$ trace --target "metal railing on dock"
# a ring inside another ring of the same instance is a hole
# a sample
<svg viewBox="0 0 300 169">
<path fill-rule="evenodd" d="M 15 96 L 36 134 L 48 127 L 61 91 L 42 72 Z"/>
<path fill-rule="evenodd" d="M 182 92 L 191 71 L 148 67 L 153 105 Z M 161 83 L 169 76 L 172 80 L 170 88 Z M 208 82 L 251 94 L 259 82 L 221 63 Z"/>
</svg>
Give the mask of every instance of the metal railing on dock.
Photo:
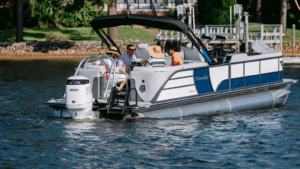
<svg viewBox="0 0 300 169">
<path fill-rule="evenodd" d="M 254 43 L 257 39 L 261 43 L 274 44 L 278 44 L 280 47 L 279 51 L 282 51 L 282 43 L 284 34 L 283 33 L 283 25 L 279 24 L 263 24 L 261 25 L 250 25 L 248 26 L 250 30 L 248 36 L 249 34 L 249 42 L 250 42 Z M 196 27 L 194 34 L 199 38 L 203 36 L 209 36 L 213 38 L 217 35 L 226 37 L 228 39 L 236 39 L 240 36 L 239 40 L 245 40 L 244 31 L 245 33 L 244 28 L 245 27 L 242 23 L 240 29 L 240 33 L 238 36 L 236 33 L 236 26 L 233 25 L 231 28 L 230 25 L 207 25 Z M 180 32 L 174 31 L 163 30 L 159 30 L 157 39 L 156 40 L 162 41 L 175 42 L 179 42 L 180 40 Z M 183 40 L 186 40 L 186 36 L 183 36 Z M 257 30 L 254 29 L 257 28 Z"/>
</svg>

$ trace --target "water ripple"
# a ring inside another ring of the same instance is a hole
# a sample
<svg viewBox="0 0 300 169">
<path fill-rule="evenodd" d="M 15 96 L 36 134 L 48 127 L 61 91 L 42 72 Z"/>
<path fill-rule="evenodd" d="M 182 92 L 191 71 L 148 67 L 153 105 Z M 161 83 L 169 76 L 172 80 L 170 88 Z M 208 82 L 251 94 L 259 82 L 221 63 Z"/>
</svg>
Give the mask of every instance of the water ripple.
<svg viewBox="0 0 300 169">
<path fill-rule="evenodd" d="M 44 61 L 22 62 L 1 62 L 0 64 L 0 104 L 1 108 L 0 113 L 0 168 L 48 168 L 299 168 L 300 164 L 300 122 L 299 99 L 300 84 L 292 85 L 292 92 L 285 106 L 273 109 L 254 111 L 225 113 L 206 116 L 191 116 L 181 119 L 144 119 L 120 121 L 100 120 L 75 121 L 71 119 L 53 118 L 52 109 L 42 103 L 51 97 L 58 98 L 63 91 L 66 78 L 72 74 L 76 64 L 71 62 L 48 62 Z M 285 68 L 284 78 L 299 78 L 300 68 Z"/>
</svg>

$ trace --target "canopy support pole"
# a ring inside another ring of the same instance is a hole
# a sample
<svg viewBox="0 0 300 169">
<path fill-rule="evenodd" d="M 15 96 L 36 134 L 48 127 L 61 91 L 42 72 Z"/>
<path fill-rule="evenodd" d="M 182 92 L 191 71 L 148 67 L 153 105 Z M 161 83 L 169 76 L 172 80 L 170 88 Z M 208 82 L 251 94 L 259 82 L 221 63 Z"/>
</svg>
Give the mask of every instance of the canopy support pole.
<svg viewBox="0 0 300 169">
<path fill-rule="evenodd" d="M 101 30 L 102 32 L 107 38 L 111 43 L 111 44 L 117 48 L 119 54 L 121 54 L 119 47 L 118 47 L 111 37 L 107 34 L 105 32 L 102 28 Z"/>
<path fill-rule="evenodd" d="M 99 30 L 95 30 L 99 37 L 101 38 L 102 42 L 104 42 L 109 49 L 110 47 L 111 46 L 103 36 Z"/>
<path fill-rule="evenodd" d="M 186 33 L 187 37 L 191 40 L 192 44 L 194 44 L 194 45 L 201 54 L 205 60 L 209 63 L 209 65 L 211 64 L 208 60 L 203 54 L 201 51 L 200 47 L 198 46 L 201 46 L 204 50 L 210 59 L 212 60 L 211 56 L 209 55 L 207 49 L 203 43 L 202 43 L 200 39 L 196 37 L 192 30 L 189 28 L 190 33 Z M 196 38 L 196 42 L 195 40 Z M 198 45 L 197 43 L 198 41 Z"/>
</svg>

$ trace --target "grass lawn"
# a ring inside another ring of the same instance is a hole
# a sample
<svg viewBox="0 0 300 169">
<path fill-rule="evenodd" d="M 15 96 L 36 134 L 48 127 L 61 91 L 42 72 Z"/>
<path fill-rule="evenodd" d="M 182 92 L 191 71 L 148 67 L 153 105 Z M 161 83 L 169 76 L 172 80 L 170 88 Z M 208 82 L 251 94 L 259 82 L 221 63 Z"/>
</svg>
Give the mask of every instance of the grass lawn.
<svg viewBox="0 0 300 169">
<path fill-rule="evenodd" d="M 100 39 L 96 33 L 90 36 L 92 28 L 90 27 L 81 27 L 79 28 L 73 28 L 51 29 L 39 29 L 25 28 L 23 29 L 24 41 L 37 41 L 41 42 L 46 41 L 46 35 L 52 33 L 56 35 L 62 34 L 64 36 L 70 35 L 70 41 L 100 41 Z M 138 28 L 124 27 L 119 27 L 119 31 L 120 39 L 124 39 L 128 40 L 130 39 L 135 40 L 137 39 L 142 40 L 151 41 L 155 40 L 156 36 L 151 34 L 148 32 Z M 0 29 L 0 42 L 15 42 L 16 29 Z M 287 28 L 286 36 L 283 37 L 283 41 L 292 42 L 292 28 Z M 249 32 L 260 32 L 260 28 L 249 28 Z M 296 41 L 300 41 L 300 30 L 296 30 Z M 260 23 L 249 22 L 249 25 L 260 25 Z M 273 32 L 273 28 L 271 27 L 265 29 L 270 32 Z M 174 38 L 176 38 L 176 32 L 174 32 Z M 106 31 L 108 29 L 103 29 Z M 167 32 L 170 33 L 170 31 Z"/>
<path fill-rule="evenodd" d="M 100 41 L 100 39 L 96 33 L 95 33 L 90 36 L 90 35 L 92 28 L 90 27 L 80 27 L 78 28 L 73 28 L 51 29 L 40 29 L 24 28 L 23 31 L 23 37 L 24 41 L 36 41 L 41 42 L 46 41 L 46 35 L 53 33 L 54 35 L 58 35 L 60 34 L 64 36 L 70 35 L 70 41 Z M 139 28 L 123 27 L 119 27 L 119 31 L 120 39 L 124 39 L 128 40 L 130 39 L 135 40 L 137 39 L 142 40 L 151 41 L 155 40 L 155 36 Z M 16 37 L 16 29 L 0 29 L 0 42 L 14 42 Z M 104 29 L 105 32 L 107 32 L 107 29 Z"/>
</svg>

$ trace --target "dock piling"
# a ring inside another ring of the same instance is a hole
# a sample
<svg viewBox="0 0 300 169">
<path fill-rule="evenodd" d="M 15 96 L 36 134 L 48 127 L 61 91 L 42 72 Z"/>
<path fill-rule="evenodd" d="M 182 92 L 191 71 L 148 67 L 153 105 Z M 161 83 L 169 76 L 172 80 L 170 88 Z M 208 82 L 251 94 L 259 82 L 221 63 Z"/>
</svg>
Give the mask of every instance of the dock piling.
<svg viewBox="0 0 300 169">
<path fill-rule="evenodd" d="M 295 57 L 295 24 L 293 24 L 292 27 L 292 54 L 293 52 L 292 57 Z"/>
</svg>

